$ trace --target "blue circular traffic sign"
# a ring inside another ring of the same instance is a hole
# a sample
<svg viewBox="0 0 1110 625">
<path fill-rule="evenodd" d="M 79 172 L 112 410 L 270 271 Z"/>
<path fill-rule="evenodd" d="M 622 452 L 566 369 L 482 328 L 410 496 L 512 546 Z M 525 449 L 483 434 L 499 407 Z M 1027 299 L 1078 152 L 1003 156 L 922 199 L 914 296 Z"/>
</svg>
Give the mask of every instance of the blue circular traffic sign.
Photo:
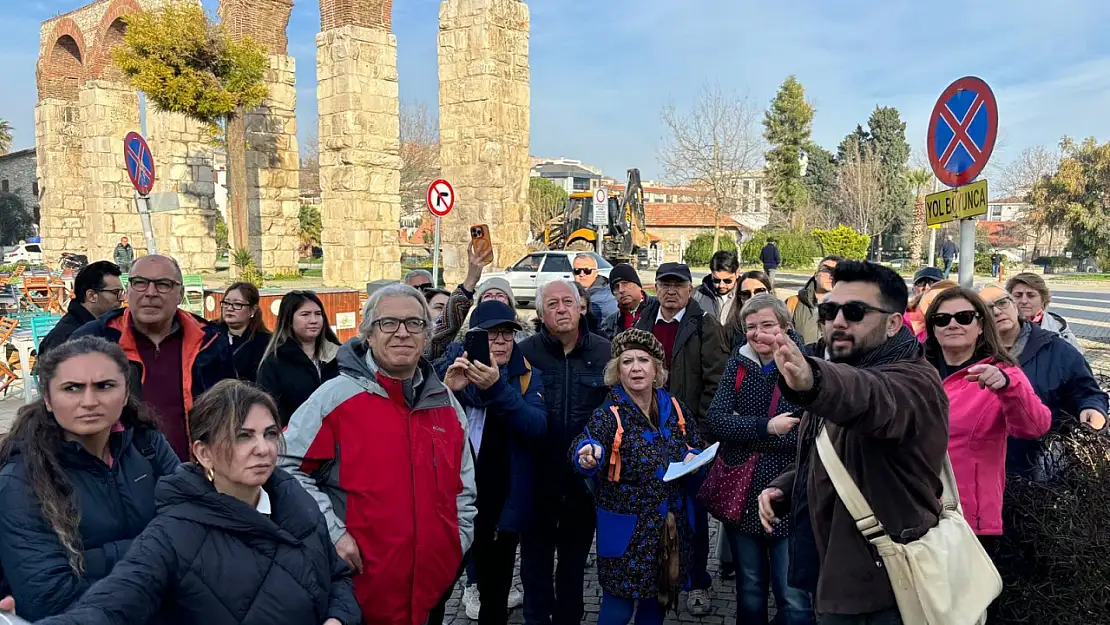
<svg viewBox="0 0 1110 625">
<path fill-rule="evenodd" d="M 150 194 L 155 181 L 155 172 L 152 154 L 147 143 L 142 136 L 135 132 L 131 132 L 124 138 L 125 148 L 125 162 L 130 181 L 139 194 L 145 196 Z"/>
<path fill-rule="evenodd" d="M 941 182 L 951 187 L 958 187 L 972 182 L 984 169 L 993 151 L 997 137 L 998 123 L 998 112 L 996 99 L 990 87 L 981 78 L 969 76 L 957 80 L 947 87 L 936 103 L 930 117 L 927 139 L 927 153 L 931 168 Z"/>
</svg>

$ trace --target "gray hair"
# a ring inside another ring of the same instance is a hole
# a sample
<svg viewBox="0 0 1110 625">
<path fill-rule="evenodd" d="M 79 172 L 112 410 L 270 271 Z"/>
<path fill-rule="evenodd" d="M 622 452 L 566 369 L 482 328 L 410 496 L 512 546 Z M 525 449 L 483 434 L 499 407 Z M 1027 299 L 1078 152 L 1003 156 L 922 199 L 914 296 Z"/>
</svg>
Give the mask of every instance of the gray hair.
<svg viewBox="0 0 1110 625">
<path fill-rule="evenodd" d="M 374 324 L 377 319 L 376 309 L 383 299 L 391 297 L 409 297 L 418 302 L 426 325 L 425 333 L 429 335 L 433 332 L 433 320 L 430 308 L 423 294 L 415 288 L 402 283 L 397 283 L 388 285 L 377 290 L 371 295 L 362 310 L 362 320 L 358 329 L 359 335 L 363 340 L 368 340 L 372 333 Z"/>
<path fill-rule="evenodd" d="M 424 277 L 428 279 L 434 286 L 434 279 L 432 275 L 429 271 L 421 269 L 414 269 L 406 274 L 402 282 L 407 285 L 409 280 L 414 277 Z"/>
<path fill-rule="evenodd" d="M 558 279 L 540 285 L 537 287 L 535 304 L 534 305 L 537 311 L 542 311 L 543 305 L 542 305 L 544 294 L 549 287 L 553 285 L 560 284 L 567 288 L 572 294 L 575 300 L 576 306 L 581 306 L 582 302 L 581 295 L 578 289 L 580 285 L 570 280 L 562 279 Z"/>
<path fill-rule="evenodd" d="M 747 317 L 762 310 L 772 309 L 782 329 L 790 327 L 792 322 L 790 313 L 786 305 L 779 299 L 771 293 L 759 293 L 751 297 L 743 306 L 740 312 L 739 321 L 742 331 Z"/>
<path fill-rule="evenodd" d="M 581 259 L 585 259 L 591 261 L 595 267 L 598 266 L 598 262 L 595 257 L 587 253 L 578 253 L 574 258 L 572 262 Z"/>
</svg>

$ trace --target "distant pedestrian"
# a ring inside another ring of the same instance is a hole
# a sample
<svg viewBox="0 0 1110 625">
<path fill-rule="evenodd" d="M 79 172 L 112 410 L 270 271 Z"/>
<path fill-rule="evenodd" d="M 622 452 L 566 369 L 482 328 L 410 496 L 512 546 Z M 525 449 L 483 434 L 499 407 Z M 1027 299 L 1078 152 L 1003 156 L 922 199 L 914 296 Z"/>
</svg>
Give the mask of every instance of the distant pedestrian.
<svg viewBox="0 0 1110 625">
<path fill-rule="evenodd" d="M 949 277 L 952 266 L 958 254 L 958 250 L 956 245 L 952 240 L 951 234 L 946 234 L 940 250 L 943 267 L 943 276 L 946 281 Z"/>
<path fill-rule="evenodd" d="M 1002 261 L 1002 255 L 996 250 L 994 250 L 990 257 L 992 277 L 999 277 Z"/>
<path fill-rule="evenodd" d="M 129 242 L 128 237 L 124 236 L 117 245 L 114 250 L 113 256 L 115 263 L 120 269 L 122 273 L 129 273 L 135 257 L 134 251 Z"/>
<path fill-rule="evenodd" d="M 776 243 L 776 238 L 769 238 L 760 253 L 760 259 L 762 263 L 764 272 L 768 277 L 773 285 L 776 273 L 781 263 L 781 255 Z"/>
</svg>

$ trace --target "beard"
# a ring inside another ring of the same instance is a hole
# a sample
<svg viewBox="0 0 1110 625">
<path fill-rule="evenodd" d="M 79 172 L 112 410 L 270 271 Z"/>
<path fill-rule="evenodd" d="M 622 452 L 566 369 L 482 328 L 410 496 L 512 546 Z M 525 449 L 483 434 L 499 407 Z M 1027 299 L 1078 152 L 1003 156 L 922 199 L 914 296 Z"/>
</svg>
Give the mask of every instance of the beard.
<svg viewBox="0 0 1110 625">
<path fill-rule="evenodd" d="M 884 324 L 878 324 L 872 331 L 863 336 L 857 336 L 841 331 L 835 331 L 830 334 L 827 343 L 827 347 L 830 362 L 852 365 L 856 365 L 862 358 L 884 343 L 886 339 Z M 842 340 L 850 342 L 847 347 L 833 347 L 834 341 Z"/>
</svg>

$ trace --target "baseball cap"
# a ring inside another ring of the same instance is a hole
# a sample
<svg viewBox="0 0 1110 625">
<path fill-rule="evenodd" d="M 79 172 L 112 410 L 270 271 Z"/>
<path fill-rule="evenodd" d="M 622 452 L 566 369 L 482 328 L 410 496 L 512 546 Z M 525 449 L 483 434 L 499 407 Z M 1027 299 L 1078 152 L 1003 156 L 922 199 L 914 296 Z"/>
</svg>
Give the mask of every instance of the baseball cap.
<svg viewBox="0 0 1110 625">
<path fill-rule="evenodd" d="M 510 326 L 518 331 L 522 329 L 516 319 L 516 315 L 512 308 L 502 302 L 495 300 L 490 300 L 479 303 L 474 309 L 470 321 L 470 327 L 487 330 L 502 326 Z"/>
<path fill-rule="evenodd" d="M 938 282 L 944 279 L 942 272 L 938 268 L 926 266 L 928 267 L 923 267 L 916 272 L 913 279 L 913 284 L 917 284 L 920 282 L 927 280 L 931 282 Z"/>
<path fill-rule="evenodd" d="M 657 281 L 667 277 L 680 279 L 687 282 L 692 282 L 691 272 L 687 264 L 682 263 L 671 262 L 667 263 L 663 263 L 656 272 L 656 279 Z"/>
</svg>

